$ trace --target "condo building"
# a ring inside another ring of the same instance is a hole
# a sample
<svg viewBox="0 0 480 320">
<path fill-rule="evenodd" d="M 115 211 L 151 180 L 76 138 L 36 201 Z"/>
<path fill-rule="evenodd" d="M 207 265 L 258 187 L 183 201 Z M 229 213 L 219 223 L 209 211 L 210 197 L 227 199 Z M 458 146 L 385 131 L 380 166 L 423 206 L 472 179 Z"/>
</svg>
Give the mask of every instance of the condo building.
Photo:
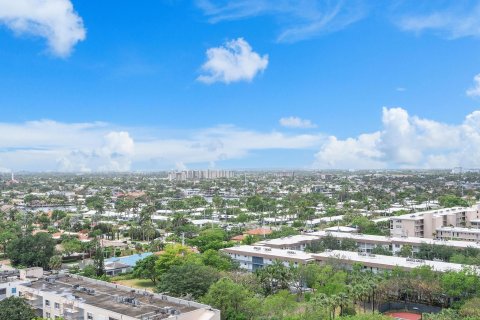
<svg viewBox="0 0 480 320">
<path fill-rule="evenodd" d="M 243 245 L 241 246 L 233 247 L 222 249 L 222 251 L 226 253 L 235 261 L 239 263 L 240 268 L 247 270 L 251 272 L 268 265 L 272 264 L 276 261 L 281 261 L 286 266 L 293 265 L 297 266 L 301 264 L 306 264 L 314 261 L 314 260 L 311 254 L 302 251 L 294 250 L 286 250 L 260 246 L 255 246 Z"/>
<path fill-rule="evenodd" d="M 465 228 L 467 227 L 476 228 L 480 225 L 479 220 L 480 216 L 479 205 L 471 207 L 460 207 L 440 209 L 408 214 L 392 217 L 390 219 L 390 230 L 391 236 L 402 237 L 409 237 L 432 238 L 437 237 L 438 231 L 439 229 L 447 227 L 456 228 Z M 466 238 L 467 241 L 473 241 L 469 238 Z"/>
<path fill-rule="evenodd" d="M 0 300 L 13 295 L 25 298 L 39 316 L 47 319 L 86 320 L 220 320 L 220 311 L 214 309 L 207 305 L 141 290 L 75 275 L 64 274 L 44 276 L 42 268 L 33 268 L 37 270 L 28 270 L 22 276 L 22 269 L 19 276 L 11 274 L 7 277 L 0 278 Z"/>
<path fill-rule="evenodd" d="M 419 259 L 398 257 L 392 256 L 378 255 L 361 252 L 355 252 L 335 250 L 312 255 L 317 262 L 322 264 L 329 263 L 336 263 L 347 269 L 351 269 L 356 263 L 362 266 L 364 270 L 369 270 L 375 273 L 380 271 L 391 270 L 395 268 L 399 268 L 405 271 L 410 271 L 416 268 L 424 266 L 428 266 L 434 271 L 440 272 L 457 271 L 464 270 L 465 266 L 460 264 L 438 261 L 434 261 Z M 480 274 L 480 269 L 472 267 L 478 274 Z"/>
<path fill-rule="evenodd" d="M 450 240 L 452 237 L 446 235 L 440 239 L 432 239 L 416 237 L 401 237 L 383 236 L 341 232 L 333 232 L 324 230 L 306 234 L 274 239 L 260 241 L 254 245 L 286 250 L 299 250 L 304 251 L 308 245 L 319 241 L 325 237 L 331 236 L 335 238 L 339 241 L 346 239 L 354 240 L 359 250 L 357 251 L 371 253 L 375 247 L 381 247 L 392 252 L 394 255 L 401 251 L 403 246 L 407 245 L 411 246 L 413 252 L 418 252 L 422 244 L 441 246 L 447 246 L 459 249 L 473 248 L 480 249 L 480 242 L 454 240 Z M 480 235 L 480 229 L 467 229 L 466 230 L 471 232 L 475 232 Z"/>
<path fill-rule="evenodd" d="M 168 174 L 168 179 L 171 181 L 177 181 L 198 180 L 206 180 L 224 178 L 231 178 L 235 177 L 235 172 L 226 170 L 186 170 L 184 171 L 173 171 Z"/>
<path fill-rule="evenodd" d="M 459 271 L 463 270 L 465 266 L 460 264 L 438 261 L 432 261 L 419 259 L 398 257 L 394 256 L 377 255 L 365 252 L 358 252 L 335 250 L 330 250 L 320 253 L 312 254 L 299 251 L 272 248 L 257 246 L 241 246 L 237 247 L 222 249 L 241 265 L 240 267 L 251 272 L 278 261 L 282 262 L 285 266 L 298 266 L 302 264 L 315 263 L 323 264 L 332 263 L 342 266 L 346 269 L 350 269 L 356 264 L 361 265 L 364 270 L 369 270 L 373 272 L 377 272 L 397 268 L 407 271 L 423 266 L 428 266 L 433 270 L 438 272 Z M 479 269 L 475 267 L 475 271 L 480 273 Z"/>
</svg>

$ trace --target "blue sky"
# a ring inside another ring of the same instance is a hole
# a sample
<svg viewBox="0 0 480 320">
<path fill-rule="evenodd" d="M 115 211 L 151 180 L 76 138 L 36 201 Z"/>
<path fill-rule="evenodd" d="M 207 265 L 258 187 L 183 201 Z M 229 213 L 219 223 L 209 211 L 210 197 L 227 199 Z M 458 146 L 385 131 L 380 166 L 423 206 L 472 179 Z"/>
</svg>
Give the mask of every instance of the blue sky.
<svg viewBox="0 0 480 320">
<path fill-rule="evenodd" d="M 164 0 L 121 1 L 37 0 L 0 1 L 0 134 L 0 167 L 3 171 L 18 170 L 88 171 L 161 170 L 192 168 L 305 168 L 309 169 L 354 168 L 446 168 L 457 166 L 478 167 L 480 162 L 480 114 L 478 107 L 480 90 L 480 51 L 480 4 L 476 1 L 418 1 L 232 0 Z"/>
</svg>

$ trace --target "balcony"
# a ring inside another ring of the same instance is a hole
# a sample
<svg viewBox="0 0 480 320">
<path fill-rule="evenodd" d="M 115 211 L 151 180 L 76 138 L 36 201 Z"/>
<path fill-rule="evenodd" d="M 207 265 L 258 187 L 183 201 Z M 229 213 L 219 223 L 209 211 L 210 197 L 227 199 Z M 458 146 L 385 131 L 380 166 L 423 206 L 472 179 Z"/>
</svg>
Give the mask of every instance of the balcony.
<svg viewBox="0 0 480 320">
<path fill-rule="evenodd" d="M 35 309 L 43 309 L 43 298 L 40 296 L 33 294 L 29 293 L 25 293 L 22 297 Z"/>
<path fill-rule="evenodd" d="M 83 320 L 84 318 L 84 313 L 83 309 L 78 308 L 73 306 L 64 306 L 63 318 L 66 320 Z"/>
</svg>

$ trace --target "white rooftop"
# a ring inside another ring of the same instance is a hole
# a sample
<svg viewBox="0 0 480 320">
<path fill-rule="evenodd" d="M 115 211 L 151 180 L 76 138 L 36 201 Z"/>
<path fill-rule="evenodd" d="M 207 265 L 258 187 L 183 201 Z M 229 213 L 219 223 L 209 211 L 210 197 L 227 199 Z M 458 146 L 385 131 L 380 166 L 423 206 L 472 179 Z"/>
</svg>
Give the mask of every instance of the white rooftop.
<svg viewBox="0 0 480 320">
<path fill-rule="evenodd" d="M 479 234 L 480 234 L 480 229 L 471 228 L 459 227 L 441 227 L 437 228 L 437 231 L 447 231 L 464 233 Z"/>
<path fill-rule="evenodd" d="M 267 240 L 261 241 L 256 244 L 261 245 L 266 245 L 264 246 L 273 245 L 290 245 L 299 243 L 304 242 L 308 242 L 316 240 L 318 240 L 318 237 L 309 234 L 307 235 L 297 235 L 286 237 Z"/>
<path fill-rule="evenodd" d="M 391 219 L 402 220 L 416 220 L 423 219 L 423 215 L 431 213 L 435 216 L 441 216 L 451 214 L 453 214 L 466 211 L 477 210 L 477 208 L 475 207 L 453 207 L 451 208 L 447 208 L 431 210 L 414 213 L 404 214 L 405 215 L 395 216 L 391 217 Z"/>
<path fill-rule="evenodd" d="M 470 247 L 480 249 L 480 244 L 474 242 L 468 241 L 442 240 L 438 240 L 426 238 L 414 237 L 390 237 L 375 235 L 357 234 L 338 232 L 317 231 L 317 232 L 308 233 L 308 235 L 323 237 L 329 235 L 339 238 L 346 238 L 353 239 L 357 241 L 368 241 L 382 243 L 397 243 L 420 244 L 424 243 L 427 244 L 438 245 L 442 245 L 460 248 L 465 248 Z M 468 230 L 476 230 L 478 229 L 471 229 L 465 228 Z M 458 228 L 452 228 L 455 229 L 460 229 Z M 480 228 L 478 230 L 480 233 Z"/>
<path fill-rule="evenodd" d="M 333 259 L 350 260 L 350 261 L 363 264 L 367 266 L 373 266 L 388 269 L 390 269 L 396 266 L 408 269 L 412 269 L 426 265 L 431 267 L 435 271 L 441 272 L 454 271 L 461 271 L 464 267 L 463 265 L 459 264 L 435 261 L 405 258 L 401 257 L 378 255 L 372 255 L 346 251 L 334 250 L 329 252 L 325 252 L 313 255 L 318 260 Z M 478 273 L 480 270 L 476 269 Z"/>
<path fill-rule="evenodd" d="M 313 261 L 313 255 L 302 251 L 294 250 L 288 250 L 257 246 L 242 245 L 242 246 L 233 247 L 222 249 L 224 252 L 237 254 L 249 256 L 254 256 L 258 255 L 267 256 L 271 259 L 291 259 L 307 261 Z"/>
<path fill-rule="evenodd" d="M 323 229 L 326 231 L 336 232 L 353 233 L 358 231 L 358 229 L 356 228 L 345 226 L 336 226 L 327 228 Z"/>
</svg>

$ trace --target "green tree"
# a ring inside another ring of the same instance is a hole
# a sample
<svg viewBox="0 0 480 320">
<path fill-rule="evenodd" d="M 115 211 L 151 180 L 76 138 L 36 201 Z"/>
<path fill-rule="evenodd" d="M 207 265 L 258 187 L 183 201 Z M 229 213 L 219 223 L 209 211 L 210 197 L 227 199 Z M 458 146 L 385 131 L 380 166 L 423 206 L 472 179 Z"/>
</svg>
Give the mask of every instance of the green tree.
<svg viewBox="0 0 480 320">
<path fill-rule="evenodd" d="M 284 289 L 288 289 L 289 283 L 292 279 L 292 275 L 289 268 L 284 265 L 283 262 L 276 260 L 271 264 L 264 267 L 256 270 L 255 274 L 263 289 L 263 293 L 267 296 L 275 293 L 280 290 Z"/>
<path fill-rule="evenodd" d="M 462 207 L 468 207 L 469 205 L 467 201 L 455 195 L 449 194 L 448 195 L 440 196 L 438 199 L 440 205 L 444 207 L 455 207 L 459 206 Z"/>
<path fill-rule="evenodd" d="M 217 228 L 209 229 L 203 230 L 197 237 L 188 240 L 188 243 L 193 246 L 196 246 L 200 252 L 204 252 L 209 249 L 219 250 L 226 247 L 233 246 L 233 243 L 229 241 L 226 241 L 227 235 L 225 231 L 221 229 Z"/>
<path fill-rule="evenodd" d="M 34 311 L 26 301 L 22 298 L 10 297 L 0 301 L 0 319 L 11 320 L 30 320 L 35 319 L 36 315 Z"/>
<path fill-rule="evenodd" d="M 158 276 L 159 277 L 166 273 L 171 268 L 174 266 L 181 265 L 185 263 L 190 262 L 194 263 L 198 261 L 199 258 L 198 255 L 194 254 L 189 247 L 178 244 L 170 244 L 165 247 L 164 252 L 158 258 L 155 264 L 156 271 Z"/>
<path fill-rule="evenodd" d="M 104 276 L 105 274 L 104 255 L 104 251 L 102 247 L 98 244 L 97 244 L 95 252 L 93 264 L 95 271 L 95 275 L 98 277 Z"/>
<path fill-rule="evenodd" d="M 262 303 L 262 312 L 263 316 L 267 319 L 286 319 L 295 309 L 297 305 L 295 300 L 295 296 L 290 294 L 288 290 L 282 290 L 277 293 L 273 295 L 268 296 Z"/>
<path fill-rule="evenodd" d="M 411 257 L 413 254 L 413 247 L 410 245 L 403 245 L 401 249 L 398 254 L 399 256 L 404 257 Z"/>
<path fill-rule="evenodd" d="M 459 272 L 452 271 L 442 274 L 441 279 L 441 283 L 442 287 L 447 295 L 454 298 L 467 298 L 473 296 L 478 293 L 478 289 L 480 286 L 480 279 L 476 273 L 475 269 L 466 268 Z"/>
<path fill-rule="evenodd" d="M 160 292 L 168 292 L 168 294 L 178 297 L 189 295 L 196 299 L 204 295 L 212 284 L 219 280 L 220 277 L 218 271 L 211 267 L 202 265 L 195 263 L 185 263 L 185 264 L 173 266 L 165 273 L 161 277 L 157 289 Z"/>
<path fill-rule="evenodd" d="M 225 271 L 229 271 L 236 268 L 239 265 L 233 261 L 229 255 L 222 252 L 210 249 L 201 254 L 201 260 L 204 265 L 213 267 L 218 270 Z"/>
<path fill-rule="evenodd" d="M 479 309 L 480 303 L 480 298 L 478 297 L 474 297 L 474 298 L 467 300 L 460 308 L 459 313 L 462 318 L 471 317 L 475 317 L 479 319 L 480 319 L 480 307 Z"/>
<path fill-rule="evenodd" d="M 12 240 L 7 247 L 7 255 L 14 266 L 35 267 L 41 267 L 45 269 L 49 269 L 49 264 L 50 258 L 55 254 L 55 243 L 50 234 L 41 232 L 34 235 L 28 235 Z"/>
<path fill-rule="evenodd" d="M 138 261 L 135 266 L 132 273 L 134 277 L 138 278 L 149 279 L 151 280 L 154 285 L 156 285 L 158 277 L 158 275 L 156 267 L 156 263 L 158 259 L 157 255 L 154 254 Z"/>
<path fill-rule="evenodd" d="M 251 319 L 257 314 L 260 307 L 260 301 L 256 299 L 253 293 L 245 288 L 241 285 L 228 278 L 223 278 L 211 285 L 206 295 L 201 300 L 202 302 L 220 310 L 222 320 L 244 320 Z"/>
<path fill-rule="evenodd" d="M 68 238 L 70 239 L 65 239 L 61 244 L 63 249 L 63 253 L 64 253 L 68 256 L 69 256 L 74 253 L 78 253 L 82 251 L 82 244 L 78 239 L 74 238 Z"/>
<path fill-rule="evenodd" d="M 49 268 L 52 270 L 57 270 L 61 269 L 62 265 L 62 257 L 59 255 L 55 255 L 51 257 L 49 261 Z"/>
</svg>

